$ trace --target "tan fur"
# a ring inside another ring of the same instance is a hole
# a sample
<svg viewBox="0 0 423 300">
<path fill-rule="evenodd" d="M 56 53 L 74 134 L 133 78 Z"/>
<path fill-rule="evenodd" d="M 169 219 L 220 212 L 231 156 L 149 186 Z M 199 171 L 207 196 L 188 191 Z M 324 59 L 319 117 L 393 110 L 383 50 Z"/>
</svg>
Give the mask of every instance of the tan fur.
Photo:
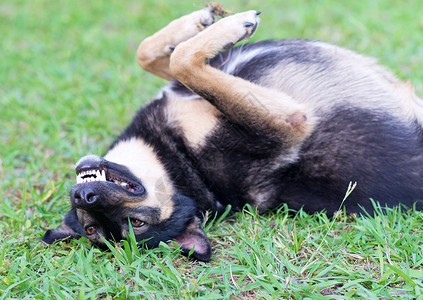
<svg viewBox="0 0 423 300">
<path fill-rule="evenodd" d="M 142 41 L 137 51 L 137 59 L 138 63 L 143 69 L 167 80 L 171 80 L 173 77 L 169 70 L 169 58 L 173 48 L 174 48 L 180 43 L 192 37 L 209 25 L 213 23 L 215 17 L 212 8 L 207 8 L 191 13 L 173 21 L 160 31 Z"/>
<path fill-rule="evenodd" d="M 80 209 L 77 209 L 77 216 L 80 223 L 85 227 L 85 226 L 89 226 L 96 223 L 94 219 L 85 211 Z M 104 236 L 104 234 L 102 230 L 102 228 L 97 228 L 96 226 L 96 232 L 88 237 L 91 241 L 96 242 L 101 244 L 105 244 L 100 236 Z"/>
<path fill-rule="evenodd" d="M 181 130 L 190 146 L 196 148 L 202 146 L 208 134 L 214 129 L 218 122 L 218 117 L 220 113 L 216 108 L 206 101 L 202 99 L 183 99 L 176 97 L 169 97 L 169 104 L 167 108 L 167 112 L 170 120 L 174 122 Z"/>
<path fill-rule="evenodd" d="M 423 125 L 423 100 L 416 95 L 415 92 L 414 87 L 410 81 L 404 82 L 399 82 L 395 85 L 395 89 L 394 93 L 397 97 L 402 103 L 408 120 L 412 121 L 413 120 L 417 120 L 419 124 Z"/>
</svg>

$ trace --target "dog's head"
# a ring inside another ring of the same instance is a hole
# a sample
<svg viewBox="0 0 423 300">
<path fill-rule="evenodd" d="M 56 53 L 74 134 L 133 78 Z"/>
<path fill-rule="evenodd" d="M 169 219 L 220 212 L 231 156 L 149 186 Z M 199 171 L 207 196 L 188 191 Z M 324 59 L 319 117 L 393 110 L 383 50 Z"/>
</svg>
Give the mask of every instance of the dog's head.
<svg viewBox="0 0 423 300">
<path fill-rule="evenodd" d="M 50 244 L 60 240 L 72 239 L 84 236 L 101 248 L 106 248 L 103 239 L 118 241 L 125 238 L 131 224 L 137 241 L 143 241 L 147 248 L 156 247 L 162 241 L 175 241 L 186 255 L 194 248 L 192 256 L 200 260 L 207 261 L 211 258 L 211 247 L 208 239 L 201 227 L 201 223 L 196 214 L 196 206 L 193 200 L 177 192 L 170 180 L 164 167 L 158 160 L 152 149 L 139 140 L 134 139 L 118 144 L 103 157 L 91 155 L 81 158 L 76 165 L 77 184 L 72 187 L 70 194 L 72 209 L 64 219 L 60 228 L 46 231 L 43 241 Z"/>
</svg>

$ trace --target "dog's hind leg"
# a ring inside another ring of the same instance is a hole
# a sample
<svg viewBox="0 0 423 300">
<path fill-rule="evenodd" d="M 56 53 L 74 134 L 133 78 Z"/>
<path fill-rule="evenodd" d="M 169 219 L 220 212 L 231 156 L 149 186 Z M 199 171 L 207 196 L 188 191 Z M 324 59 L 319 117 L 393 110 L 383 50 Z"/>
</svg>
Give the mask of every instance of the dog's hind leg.
<svg viewBox="0 0 423 300">
<path fill-rule="evenodd" d="M 271 132 L 282 137 L 288 147 L 300 144 L 311 132 L 313 125 L 313 117 L 304 106 L 288 95 L 282 92 L 260 86 L 241 78 L 230 75 L 212 67 L 206 63 L 208 59 L 214 57 L 219 51 L 240 41 L 248 38 L 253 34 L 259 23 L 258 12 L 254 11 L 249 11 L 227 17 L 217 22 L 187 41 L 183 42 L 176 47 L 170 59 L 170 69 L 174 77 L 194 92 L 207 100 L 221 111 L 228 119 L 241 125 L 263 130 L 263 132 Z"/>
<path fill-rule="evenodd" d="M 173 50 L 180 43 L 187 40 L 214 23 L 216 18 L 214 9 L 211 6 L 184 16 L 173 21 L 165 27 L 151 36 L 142 41 L 137 50 L 137 59 L 138 63 L 143 69 L 167 80 L 171 80 L 173 78 L 169 70 L 169 58 Z"/>
</svg>

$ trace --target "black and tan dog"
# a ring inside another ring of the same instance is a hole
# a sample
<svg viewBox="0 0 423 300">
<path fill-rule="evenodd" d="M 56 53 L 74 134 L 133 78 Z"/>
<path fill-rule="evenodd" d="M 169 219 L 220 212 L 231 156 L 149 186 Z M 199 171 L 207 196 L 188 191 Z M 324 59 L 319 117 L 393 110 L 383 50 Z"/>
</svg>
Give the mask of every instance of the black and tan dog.
<svg viewBox="0 0 423 300">
<path fill-rule="evenodd" d="M 92 155 L 81 158 L 76 165 L 77 183 L 70 192 L 72 207 L 59 229 L 46 231 L 43 240 L 48 243 L 84 236 L 100 246 L 104 244 L 100 236 L 114 240 L 122 240 L 132 224 L 137 240 L 146 240 L 147 247 L 156 247 L 160 241 L 175 241 L 186 254 L 194 247 L 193 257 L 206 261 L 211 258 L 211 245 L 201 226 L 201 217 L 206 210 L 221 212 L 230 204 L 235 211 L 248 203 L 262 212 L 284 203 L 293 209 L 303 209 L 308 212 L 325 210 L 330 214 L 339 209 L 350 181 L 357 182 L 357 187 L 343 204 L 347 212 L 360 212 L 363 208 L 372 211 L 371 198 L 387 206 L 403 204 L 409 207 L 423 200 L 423 103 L 414 93 L 411 84 L 401 82 L 390 72 L 371 59 L 342 48 L 318 41 L 292 40 L 258 42 L 232 48 L 238 41 L 248 39 L 257 28 L 259 11 L 250 11 L 232 15 L 215 22 L 217 12 L 210 7 L 178 19 L 142 42 L 138 50 L 138 61 L 142 68 L 170 81 L 153 101 L 139 110 L 132 122 L 117 139 L 103 157 Z"/>
</svg>

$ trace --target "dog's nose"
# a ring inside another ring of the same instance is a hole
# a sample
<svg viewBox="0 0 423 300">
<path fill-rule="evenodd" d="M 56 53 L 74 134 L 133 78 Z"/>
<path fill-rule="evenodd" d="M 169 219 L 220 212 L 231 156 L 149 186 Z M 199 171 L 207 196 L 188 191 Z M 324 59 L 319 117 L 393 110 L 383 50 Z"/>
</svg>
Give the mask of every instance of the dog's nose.
<svg viewBox="0 0 423 300">
<path fill-rule="evenodd" d="M 89 187 L 83 187 L 80 189 L 75 190 L 73 194 L 71 195 L 71 199 L 77 208 L 81 208 L 84 209 L 89 208 L 95 206 L 99 203 L 100 197 L 95 191 L 93 188 Z"/>
</svg>

